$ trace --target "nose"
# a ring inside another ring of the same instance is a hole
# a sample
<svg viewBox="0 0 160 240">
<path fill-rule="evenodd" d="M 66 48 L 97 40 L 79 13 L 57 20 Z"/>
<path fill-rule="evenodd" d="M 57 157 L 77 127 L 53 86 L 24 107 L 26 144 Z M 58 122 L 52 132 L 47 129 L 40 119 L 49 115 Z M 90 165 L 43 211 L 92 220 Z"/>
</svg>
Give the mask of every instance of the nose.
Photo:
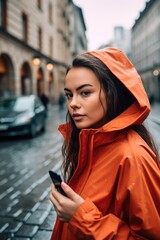
<svg viewBox="0 0 160 240">
<path fill-rule="evenodd" d="M 80 108 L 80 104 L 78 100 L 78 97 L 77 96 L 73 96 L 70 102 L 70 107 L 73 109 Z"/>
</svg>

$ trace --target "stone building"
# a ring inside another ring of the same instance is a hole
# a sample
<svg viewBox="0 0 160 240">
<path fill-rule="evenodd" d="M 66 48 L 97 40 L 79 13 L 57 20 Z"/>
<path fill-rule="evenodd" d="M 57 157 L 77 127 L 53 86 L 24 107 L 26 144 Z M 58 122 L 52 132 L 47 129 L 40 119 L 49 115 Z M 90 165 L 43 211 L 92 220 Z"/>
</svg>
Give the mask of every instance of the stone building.
<svg viewBox="0 0 160 240">
<path fill-rule="evenodd" d="M 117 48 L 121 50 L 130 58 L 131 50 L 131 32 L 130 30 L 125 28 L 122 26 L 115 26 L 114 29 L 114 36 L 112 44 L 112 46 Z"/>
<path fill-rule="evenodd" d="M 114 47 L 120 49 L 122 51 L 130 58 L 131 54 L 131 30 L 119 25 L 120 26 L 114 26 L 113 31 L 114 32 L 113 39 L 112 39 L 107 43 L 100 46 L 99 49 L 107 47 Z"/>
<path fill-rule="evenodd" d="M 39 95 L 43 93 L 49 96 L 51 102 L 55 102 L 61 90 L 64 79 L 66 68 L 72 59 L 73 51 L 72 40 L 74 33 L 71 29 L 70 12 L 74 5 L 73 0 L 27 0 L 0 0 L 0 96 L 15 95 L 24 95 L 33 93 Z M 85 36 L 86 27 L 84 24 L 79 35 Z M 81 43 L 80 51 L 87 50 L 87 45 Z M 79 21 L 84 23 L 83 14 L 80 17 Z M 83 40 L 87 42 L 86 37 Z"/>
<path fill-rule="evenodd" d="M 156 100 L 160 100 L 160 0 L 151 0 L 147 2 L 146 1 L 146 5 L 144 9 L 140 14 L 138 18 L 132 28 L 132 61 L 136 67 L 141 76 L 145 86 L 148 95 L 151 99 L 156 98 Z"/>
<path fill-rule="evenodd" d="M 85 21 L 84 21 L 82 9 L 74 4 L 72 4 L 70 10 L 70 27 L 71 45 L 71 54 L 73 58 L 79 53 L 85 51 L 86 51 L 87 47 L 87 43 L 86 36 L 85 31 L 86 33 L 86 28 Z"/>
</svg>

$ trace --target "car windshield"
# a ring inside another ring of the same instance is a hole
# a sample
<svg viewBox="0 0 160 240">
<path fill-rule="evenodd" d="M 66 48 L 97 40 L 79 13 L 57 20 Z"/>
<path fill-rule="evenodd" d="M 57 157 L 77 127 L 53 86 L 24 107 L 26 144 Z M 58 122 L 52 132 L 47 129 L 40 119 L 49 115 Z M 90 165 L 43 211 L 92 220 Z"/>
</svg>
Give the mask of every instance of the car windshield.
<svg viewBox="0 0 160 240">
<path fill-rule="evenodd" d="M 27 97 L 19 97 L 21 98 L 5 99 L 0 100 L 0 111 L 13 111 L 20 112 L 25 111 L 31 109 L 32 109 L 32 104 L 33 102 L 31 98 Z"/>
</svg>

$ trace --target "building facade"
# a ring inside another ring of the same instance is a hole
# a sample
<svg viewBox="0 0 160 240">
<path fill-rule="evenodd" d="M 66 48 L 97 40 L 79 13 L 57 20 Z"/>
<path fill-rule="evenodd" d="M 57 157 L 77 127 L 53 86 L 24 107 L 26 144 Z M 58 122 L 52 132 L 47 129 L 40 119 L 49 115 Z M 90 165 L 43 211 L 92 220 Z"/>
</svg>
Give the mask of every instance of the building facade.
<svg viewBox="0 0 160 240">
<path fill-rule="evenodd" d="M 122 51 L 130 58 L 131 54 L 131 30 L 129 29 L 124 28 L 123 26 L 115 26 L 113 30 L 114 31 L 114 35 L 112 40 L 105 44 L 100 46 L 99 49 L 101 48 L 108 47 L 114 47 L 120 49 Z"/>
<path fill-rule="evenodd" d="M 121 50 L 130 58 L 131 52 L 131 31 L 127 29 L 122 26 L 115 26 L 114 29 L 114 38 L 112 44 L 112 46 L 117 48 Z"/>
<path fill-rule="evenodd" d="M 150 0 L 148 3 L 147 1 L 144 10 L 140 14 L 138 18 L 132 28 L 132 41 L 131 39 L 132 47 L 132 61 L 136 67 L 136 68 L 141 76 L 145 86 L 148 96 L 152 98 L 156 98 L 156 100 L 160 100 L 160 0 Z"/>
<path fill-rule="evenodd" d="M 58 95 L 61 91 L 64 80 L 66 68 L 72 59 L 72 42 L 71 40 L 73 36 L 71 35 L 70 10 L 73 3 L 71 0 L 27 0 L 29 1 L 21 0 L 0 0 L 0 96 L 35 94 L 39 95 L 45 93 L 50 98 L 51 102 L 55 102 L 58 97 Z M 84 27 L 81 32 L 86 31 Z"/>
<path fill-rule="evenodd" d="M 71 54 L 73 58 L 79 53 L 87 50 L 87 46 L 86 29 L 86 25 L 83 16 L 82 9 L 74 4 L 72 4 L 70 10 L 70 23 L 71 23 L 70 27 L 71 45 Z"/>
</svg>

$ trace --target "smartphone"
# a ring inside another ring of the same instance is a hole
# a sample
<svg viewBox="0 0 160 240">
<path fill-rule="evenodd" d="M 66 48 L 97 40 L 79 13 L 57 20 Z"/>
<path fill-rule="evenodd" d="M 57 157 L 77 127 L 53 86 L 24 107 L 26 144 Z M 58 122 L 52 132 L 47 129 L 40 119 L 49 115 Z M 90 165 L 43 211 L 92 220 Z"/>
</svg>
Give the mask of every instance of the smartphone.
<svg viewBox="0 0 160 240">
<path fill-rule="evenodd" d="M 53 183 L 55 186 L 58 192 L 65 196 L 67 196 L 65 192 L 63 190 L 61 186 L 62 179 L 61 179 L 60 175 L 52 171 L 49 171 L 49 174 Z"/>
</svg>

